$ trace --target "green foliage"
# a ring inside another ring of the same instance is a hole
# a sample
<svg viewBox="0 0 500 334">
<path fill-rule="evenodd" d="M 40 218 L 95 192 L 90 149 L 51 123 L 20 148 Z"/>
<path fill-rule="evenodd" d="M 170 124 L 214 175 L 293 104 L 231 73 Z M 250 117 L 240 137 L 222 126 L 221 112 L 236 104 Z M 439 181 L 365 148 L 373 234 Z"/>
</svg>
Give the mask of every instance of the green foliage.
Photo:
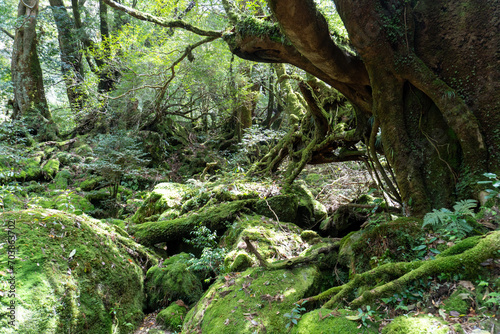
<svg viewBox="0 0 500 334">
<path fill-rule="evenodd" d="M 470 200 L 463 200 L 456 203 L 453 207 L 454 211 L 444 208 L 437 210 L 435 209 L 431 212 L 425 215 L 422 227 L 429 225 L 436 231 L 441 230 L 450 240 L 463 238 L 474 229 L 467 223 L 466 217 L 474 217 L 475 213 L 472 209 L 477 206 L 477 201 L 469 199 Z"/>
<path fill-rule="evenodd" d="M 130 176 L 139 173 L 145 169 L 140 167 L 144 167 L 149 161 L 146 157 L 139 142 L 122 131 L 115 134 L 98 135 L 94 141 L 94 155 L 95 159 L 87 166 L 95 171 L 109 181 L 112 188 L 111 193 L 111 198 L 116 198 L 118 192 L 118 188 L 124 175 Z"/>
<path fill-rule="evenodd" d="M 290 313 L 286 313 L 285 312 L 284 317 L 288 319 L 290 321 L 286 324 L 286 328 L 288 328 L 291 326 L 297 325 L 298 321 L 301 317 L 301 313 L 302 313 L 307 310 L 305 309 L 304 304 L 308 301 L 306 300 L 301 303 L 295 303 L 294 306 L 295 306 L 291 311 Z"/>
<path fill-rule="evenodd" d="M 370 323 L 369 322 L 374 320 L 375 310 L 371 309 L 371 305 L 367 305 L 366 308 L 366 312 L 365 310 L 364 312 L 362 308 L 358 308 L 358 314 L 353 316 L 347 316 L 345 317 L 349 320 L 357 320 L 361 321 L 362 325 L 365 327 L 370 327 Z"/>
<path fill-rule="evenodd" d="M 188 269 L 202 274 L 205 276 L 210 277 L 214 275 L 219 275 L 225 271 L 224 263 L 224 259 L 228 251 L 223 247 L 218 247 L 217 236 L 217 231 L 213 232 L 205 226 L 199 226 L 193 231 L 191 231 L 192 239 L 185 240 L 188 244 L 192 244 L 194 247 L 202 250 L 202 254 L 199 258 L 193 257 L 187 262 L 189 266 Z"/>
<path fill-rule="evenodd" d="M 484 173 L 483 175 L 489 179 L 490 180 L 484 181 L 479 181 L 476 183 L 481 184 L 489 184 L 494 188 L 492 189 L 486 189 L 486 192 L 488 192 L 488 194 L 485 198 L 485 199 L 489 199 L 498 197 L 500 193 L 500 181 L 497 175 L 493 173 Z"/>
</svg>

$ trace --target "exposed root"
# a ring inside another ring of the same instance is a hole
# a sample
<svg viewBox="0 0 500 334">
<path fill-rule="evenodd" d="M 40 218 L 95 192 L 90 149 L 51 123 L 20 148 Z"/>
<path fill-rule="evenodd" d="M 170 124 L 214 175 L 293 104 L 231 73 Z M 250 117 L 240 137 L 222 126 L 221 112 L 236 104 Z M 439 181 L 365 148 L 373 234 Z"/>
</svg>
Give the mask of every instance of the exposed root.
<svg viewBox="0 0 500 334">
<path fill-rule="evenodd" d="M 433 260 L 408 262 L 391 263 L 380 266 L 362 274 L 355 275 L 349 282 L 341 286 L 334 287 L 320 294 L 306 299 L 310 301 L 322 302 L 329 299 L 324 306 L 326 308 L 334 308 L 343 303 L 348 302 L 355 307 L 367 304 L 377 299 L 390 296 L 403 290 L 406 286 L 419 279 L 424 278 L 442 273 L 448 273 L 467 272 L 473 274 L 477 271 L 477 267 L 483 262 L 491 258 L 500 258 L 500 231 L 495 231 L 480 239 L 475 246 L 460 253 L 446 256 L 442 255 Z M 367 287 L 371 288 L 358 297 L 354 297 L 354 291 L 361 287 Z M 382 282 L 386 282 L 379 285 Z"/>
</svg>

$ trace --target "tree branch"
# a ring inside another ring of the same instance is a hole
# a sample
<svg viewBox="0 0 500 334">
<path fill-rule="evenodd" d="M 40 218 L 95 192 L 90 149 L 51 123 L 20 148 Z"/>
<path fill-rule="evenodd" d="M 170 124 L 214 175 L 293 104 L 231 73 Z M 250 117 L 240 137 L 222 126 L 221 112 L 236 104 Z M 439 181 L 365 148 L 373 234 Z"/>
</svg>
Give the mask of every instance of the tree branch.
<svg viewBox="0 0 500 334">
<path fill-rule="evenodd" d="M 4 32 L 7 36 L 14 40 L 15 38 L 15 36 L 10 33 L 6 30 L 0 27 L 0 31 Z"/>
<path fill-rule="evenodd" d="M 217 38 L 222 37 L 222 32 L 213 31 L 209 30 L 205 30 L 194 26 L 181 20 L 175 20 L 171 21 L 146 13 L 139 11 L 135 9 L 118 3 L 112 0 L 104 0 L 102 1 L 111 7 L 124 12 L 133 17 L 144 21 L 151 22 L 163 27 L 172 28 L 180 28 L 194 33 L 198 35 L 203 36 L 215 37 Z"/>
</svg>

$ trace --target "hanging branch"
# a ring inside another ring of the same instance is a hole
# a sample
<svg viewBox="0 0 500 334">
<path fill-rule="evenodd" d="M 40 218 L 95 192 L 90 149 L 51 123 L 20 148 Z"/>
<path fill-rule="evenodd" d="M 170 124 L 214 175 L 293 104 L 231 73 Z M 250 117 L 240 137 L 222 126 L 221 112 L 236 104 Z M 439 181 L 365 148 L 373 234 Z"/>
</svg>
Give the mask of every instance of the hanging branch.
<svg viewBox="0 0 500 334">
<path fill-rule="evenodd" d="M 135 9 L 118 3 L 112 0 L 104 0 L 102 1 L 111 7 L 124 12 L 133 17 L 144 21 L 151 22 L 163 27 L 170 28 L 180 28 L 194 33 L 201 36 L 208 36 L 218 38 L 222 37 L 222 32 L 201 29 L 181 20 L 174 20 L 170 21 L 160 17 L 154 16 L 150 14 L 139 11 Z"/>
<path fill-rule="evenodd" d="M 14 40 L 15 38 L 16 37 L 3 28 L 0 27 L 0 31 L 4 32 L 7 36 Z"/>
</svg>

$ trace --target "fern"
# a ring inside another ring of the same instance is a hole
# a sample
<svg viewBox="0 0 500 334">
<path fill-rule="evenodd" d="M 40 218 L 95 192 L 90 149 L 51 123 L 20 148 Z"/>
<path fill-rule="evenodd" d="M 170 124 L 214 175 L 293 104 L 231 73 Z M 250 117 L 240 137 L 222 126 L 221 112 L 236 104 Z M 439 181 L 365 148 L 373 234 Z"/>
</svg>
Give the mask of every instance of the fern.
<svg viewBox="0 0 500 334">
<path fill-rule="evenodd" d="M 456 213 L 459 213 L 464 216 L 469 216 L 474 217 L 475 215 L 473 209 L 477 206 L 477 202 L 476 200 L 468 199 L 469 200 L 464 200 L 457 202 L 456 203 L 453 207 Z"/>
<path fill-rule="evenodd" d="M 475 215 L 473 210 L 471 210 L 477 206 L 477 201 L 468 199 L 470 200 L 463 200 L 456 203 L 453 207 L 454 211 L 444 208 L 437 210 L 435 209 L 431 212 L 426 214 L 424 218 L 423 228 L 430 225 L 434 231 L 442 231 L 450 240 L 457 239 L 461 239 L 474 229 L 467 223 L 466 216 L 474 217 Z"/>
</svg>

